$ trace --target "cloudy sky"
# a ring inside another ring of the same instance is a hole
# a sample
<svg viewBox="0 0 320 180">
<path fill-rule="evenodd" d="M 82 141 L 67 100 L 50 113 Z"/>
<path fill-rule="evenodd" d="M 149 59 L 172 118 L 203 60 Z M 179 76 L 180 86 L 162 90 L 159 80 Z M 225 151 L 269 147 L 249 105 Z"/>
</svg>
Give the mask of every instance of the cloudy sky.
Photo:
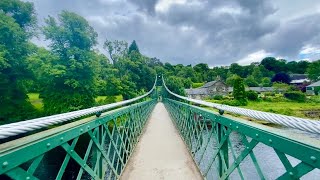
<svg viewBox="0 0 320 180">
<path fill-rule="evenodd" d="M 100 50 L 106 38 L 113 40 L 124 40 L 130 43 L 132 40 L 136 40 L 141 52 L 150 57 L 156 57 L 165 62 L 188 64 L 207 63 L 211 66 L 228 65 L 234 62 L 241 64 L 249 64 L 254 61 L 259 61 L 266 56 L 273 56 L 290 60 L 308 59 L 313 60 L 320 58 L 320 0 L 314 0 L 189 0 L 29 0 L 34 2 L 38 17 L 39 24 L 43 24 L 43 19 L 49 15 L 55 16 L 63 10 L 75 12 L 86 18 L 99 34 Z M 41 39 L 34 41 L 40 45 L 45 44 Z"/>
</svg>

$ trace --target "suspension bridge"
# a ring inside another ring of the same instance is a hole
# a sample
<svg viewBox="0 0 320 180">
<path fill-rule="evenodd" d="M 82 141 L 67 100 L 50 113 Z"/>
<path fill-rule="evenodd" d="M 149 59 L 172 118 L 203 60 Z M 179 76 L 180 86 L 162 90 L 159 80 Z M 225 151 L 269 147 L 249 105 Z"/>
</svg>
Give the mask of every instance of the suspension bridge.
<svg viewBox="0 0 320 180">
<path fill-rule="evenodd" d="M 67 113 L 34 119 L 0 126 L 0 179 L 167 179 L 316 179 L 320 179 L 320 121 L 306 119 L 264 112 L 196 100 L 175 94 L 168 89 L 163 78 L 158 77 L 155 81 L 153 88 L 147 93 L 136 98 L 120 102 Z M 265 121 L 276 125 L 269 126 L 246 120 L 242 117 Z"/>
</svg>

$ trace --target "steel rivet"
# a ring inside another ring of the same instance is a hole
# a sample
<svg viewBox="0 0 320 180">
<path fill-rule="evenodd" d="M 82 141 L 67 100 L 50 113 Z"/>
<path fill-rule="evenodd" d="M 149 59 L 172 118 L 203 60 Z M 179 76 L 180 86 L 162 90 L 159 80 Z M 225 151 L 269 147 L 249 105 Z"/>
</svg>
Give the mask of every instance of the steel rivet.
<svg viewBox="0 0 320 180">
<path fill-rule="evenodd" d="M 231 122 L 229 125 L 232 126 Z"/>
<path fill-rule="evenodd" d="M 256 137 L 259 137 L 259 134 L 256 134 Z"/>
<path fill-rule="evenodd" d="M 269 143 L 272 143 L 272 141 L 273 140 L 269 139 Z"/>
<path fill-rule="evenodd" d="M 29 180 L 30 179 L 29 175 L 27 178 L 26 176 L 26 180 Z"/>
<path fill-rule="evenodd" d="M 236 129 L 239 129 L 238 125 L 237 127 L 236 125 Z"/>
<path fill-rule="evenodd" d="M 2 167 L 4 168 L 8 166 L 8 162 L 6 160 L 4 163 L 3 161 Z"/>
<path fill-rule="evenodd" d="M 73 153 L 73 150 L 70 150 L 70 153 Z"/>
<path fill-rule="evenodd" d="M 83 129 L 80 129 L 80 132 L 83 132 Z"/>
<path fill-rule="evenodd" d="M 293 176 L 293 172 L 289 172 L 289 175 L 292 176 Z"/>
<path fill-rule="evenodd" d="M 47 143 L 47 147 L 50 147 L 52 145 L 49 143 Z"/>
<path fill-rule="evenodd" d="M 95 138 L 95 136 L 92 137 Z"/>
<path fill-rule="evenodd" d="M 84 167 L 86 167 L 86 164 L 83 164 Z"/>
<path fill-rule="evenodd" d="M 87 126 L 87 129 L 90 129 L 90 126 Z"/>
<path fill-rule="evenodd" d="M 60 141 L 63 141 L 65 139 L 62 137 L 61 136 Z"/>
<path fill-rule="evenodd" d="M 245 148 L 247 148 L 249 151 L 250 147 L 249 146 Z"/>
<path fill-rule="evenodd" d="M 317 160 L 316 157 L 312 156 L 309 158 L 313 161 L 316 161 Z"/>
</svg>

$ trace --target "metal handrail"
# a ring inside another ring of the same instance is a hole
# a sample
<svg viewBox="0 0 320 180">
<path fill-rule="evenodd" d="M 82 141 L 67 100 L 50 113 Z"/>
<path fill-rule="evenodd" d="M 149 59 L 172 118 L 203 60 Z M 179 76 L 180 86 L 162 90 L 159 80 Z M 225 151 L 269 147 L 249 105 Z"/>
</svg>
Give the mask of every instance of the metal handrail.
<svg viewBox="0 0 320 180">
<path fill-rule="evenodd" d="M 243 108 L 230 106 L 226 105 L 198 100 L 179 95 L 174 93 L 168 89 L 166 85 L 163 76 L 162 78 L 163 84 L 168 93 L 180 99 L 181 99 L 201 105 L 214 108 L 221 110 L 230 112 L 235 114 L 242 115 L 256 119 L 261 120 L 267 121 L 273 123 L 281 125 L 288 127 L 319 134 L 320 132 L 320 121 L 318 120 L 313 120 L 309 119 L 290 116 L 277 114 L 273 113 L 265 112 L 254 110 Z"/>
<path fill-rule="evenodd" d="M 157 80 L 157 75 L 153 86 L 151 90 L 143 95 L 127 100 L 110 104 L 99 106 L 81 110 L 73 111 L 71 112 L 54 115 L 39 118 L 13 123 L 2 125 L 0 127 L 0 139 L 4 139 L 10 137 L 10 136 L 14 136 L 39 129 L 52 125 L 60 123 L 65 122 L 89 115 L 93 115 L 97 113 L 100 113 L 104 111 L 124 105 L 137 101 L 151 94 L 155 89 Z"/>
</svg>

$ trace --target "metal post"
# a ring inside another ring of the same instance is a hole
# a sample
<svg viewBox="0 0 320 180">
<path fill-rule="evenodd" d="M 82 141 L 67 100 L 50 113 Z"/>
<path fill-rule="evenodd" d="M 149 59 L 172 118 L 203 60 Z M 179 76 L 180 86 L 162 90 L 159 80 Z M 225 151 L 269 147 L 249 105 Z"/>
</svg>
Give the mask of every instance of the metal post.
<svg viewBox="0 0 320 180">
<path fill-rule="evenodd" d="M 220 149 L 219 151 L 220 151 L 218 155 L 218 159 L 219 165 L 218 170 L 219 168 L 219 176 L 222 177 L 223 175 L 227 170 L 229 166 L 228 149 L 228 140 L 230 139 L 227 139 L 223 144 Z M 223 126 L 221 124 L 217 124 L 218 132 L 217 130 L 218 135 L 218 139 L 219 145 L 226 134 L 223 132 Z M 225 163 L 225 166 L 222 164 Z"/>
</svg>

